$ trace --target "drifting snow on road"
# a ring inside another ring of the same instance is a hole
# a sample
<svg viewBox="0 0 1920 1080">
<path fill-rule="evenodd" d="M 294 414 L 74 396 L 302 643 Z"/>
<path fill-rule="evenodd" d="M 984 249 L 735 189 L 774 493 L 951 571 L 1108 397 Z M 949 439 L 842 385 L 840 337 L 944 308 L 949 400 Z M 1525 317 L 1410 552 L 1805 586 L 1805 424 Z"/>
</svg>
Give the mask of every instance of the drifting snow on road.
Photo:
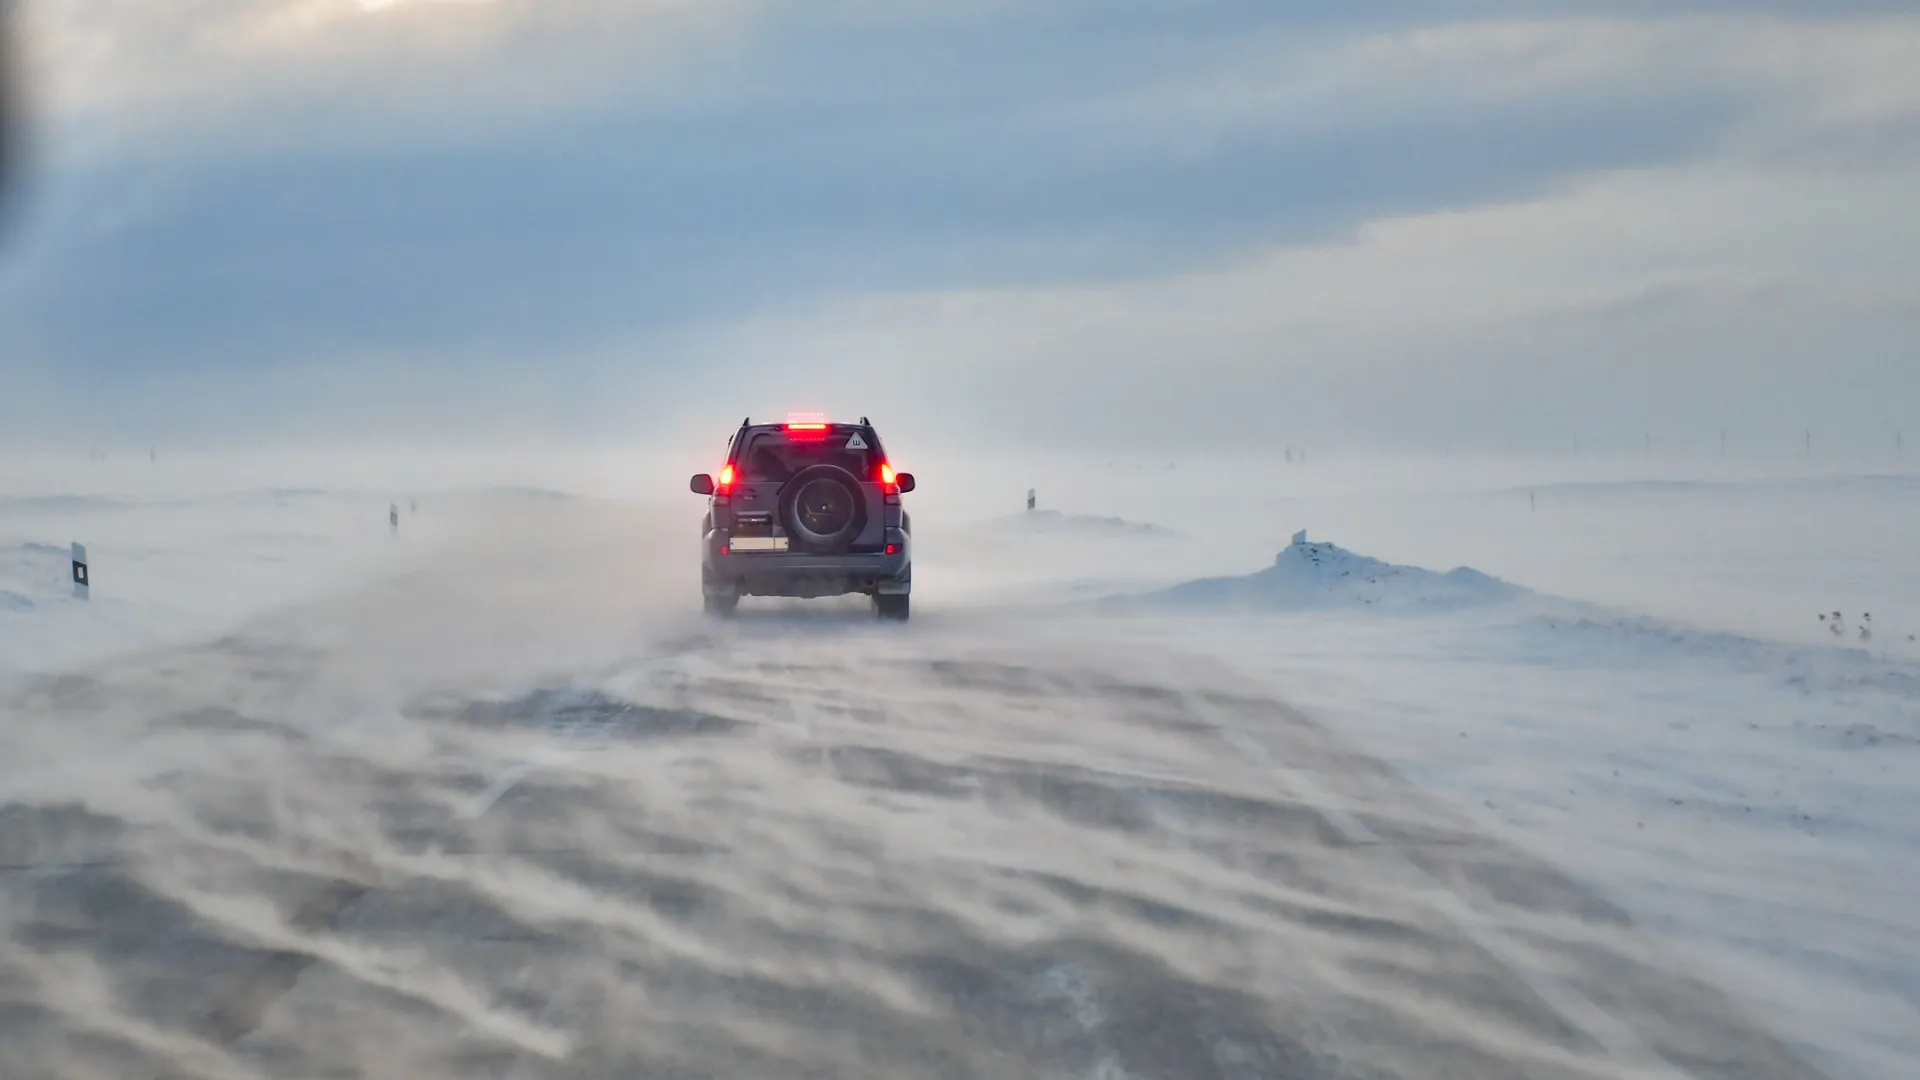
<svg viewBox="0 0 1920 1080">
<path fill-rule="evenodd" d="M 996 644 L 995 626 L 958 621 L 894 633 L 833 611 L 747 616 L 736 626 L 658 633 L 642 659 L 553 673 L 519 689 L 427 685 L 419 677 L 345 683 L 382 645 L 323 630 L 324 610 L 192 651 L 159 653 L 115 675 L 41 682 L 10 704 L 0 897 L 9 933 L 0 960 L 0 1073 L 10 1076 L 503 1076 L 1794 1077 L 1812 1075 L 1712 989 L 1675 971 L 1622 913 L 1535 859 L 1482 837 L 1280 703 L 1227 676 L 1152 653 Z M 1312 782 L 1312 794 L 1276 783 L 1275 761 Z M 405 691 L 383 716 L 375 684 Z"/>
<path fill-rule="evenodd" d="M 1686 695 L 1790 677 L 1798 702 L 1873 698 L 1888 740 L 1904 730 L 1903 664 L 1663 629 L 1469 572 L 1433 573 L 1310 542 L 1287 546 L 1271 568 L 1107 606 L 1059 601 L 1183 554 L 1165 537 L 1012 608 L 995 600 L 929 606 L 905 629 L 837 604 L 753 604 L 729 625 L 699 619 L 683 523 L 645 508 L 549 499 L 535 515 L 494 501 L 368 586 L 259 616 L 225 637 L 5 684 L 0 708 L 0 1076 L 478 1076 L 1677 1077 L 1811 1077 L 1809 1047 L 1832 1077 L 1899 1076 L 1903 914 L 1887 909 L 1904 871 L 1873 856 L 1911 841 L 1887 802 L 1833 815 L 1792 841 L 1687 790 L 1689 819 L 1649 813 L 1654 787 L 1690 779 L 1709 795 L 1764 781 L 1782 806 L 1818 790 L 1780 764 L 1816 751 L 1750 698 Z M 1819 993 L 1827 1037 L 1790 1022 L 1795 996 Z M 87 617 L 40 592 L 14 620 Z M 1859 895 L 1788 883 L 1852 868 Z M 1831 755 L 1807 758 L 1826 778 L 1867 774 Z M 1801 960 L 1737 939 L 1754 932 L 1797 944 Z M 967 574 L 934 560 L 926 576 L 936 589 Z M 1728 946 L 1711 965 L 1674 941 Z M 1740 733 L 1671 719 L 1694 708 Z"/>
</svg>

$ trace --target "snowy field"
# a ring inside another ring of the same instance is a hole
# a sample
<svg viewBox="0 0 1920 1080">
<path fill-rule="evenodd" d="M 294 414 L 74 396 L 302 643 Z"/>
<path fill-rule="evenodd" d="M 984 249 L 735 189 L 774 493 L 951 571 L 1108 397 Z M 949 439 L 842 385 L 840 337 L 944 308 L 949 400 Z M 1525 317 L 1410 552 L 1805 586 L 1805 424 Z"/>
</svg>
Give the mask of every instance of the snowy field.
<svg viewBox="0 0 1920 1080">
<path fill-rule="evenodd" d="M 1006 466 L 917 463 L 915 622 L 879 627 L 854 602 L 751 602 L 727 625 L 698 615 L 694 496 L 660 499 L 706 461 L 624 464 L 610 456 L 550 466 L 424 463 L 413 477 L 257 461 L 191 471 L 143 461 L 92 471 L 10 462 L 0 503 L 0 709 L 0 1075 L 594 1076 L 651 1067 L 661 1075 L 1910 1077 L 1920 1052 L 1920 485 L 1913 475 L 1552 462 L 1083 463 L 1030 478 Z M 65 548 L 79 539 L 93 555 L 94 600 L 69 598 Z"/>
</svg>

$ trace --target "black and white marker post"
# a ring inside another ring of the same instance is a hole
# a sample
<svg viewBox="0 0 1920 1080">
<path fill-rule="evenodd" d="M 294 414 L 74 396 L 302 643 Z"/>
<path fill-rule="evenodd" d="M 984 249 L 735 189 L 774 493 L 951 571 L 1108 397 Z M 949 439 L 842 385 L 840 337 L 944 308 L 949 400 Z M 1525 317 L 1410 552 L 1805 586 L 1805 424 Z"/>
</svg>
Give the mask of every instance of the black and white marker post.
<svg viewBox="0 0 1920 1080">
<path fill-rule="evenodd" d="M 90 573 L 85 546 L 75 541 L 71 547 L 73 594 L 77 600 L 90 600 Z"/>
</svg>

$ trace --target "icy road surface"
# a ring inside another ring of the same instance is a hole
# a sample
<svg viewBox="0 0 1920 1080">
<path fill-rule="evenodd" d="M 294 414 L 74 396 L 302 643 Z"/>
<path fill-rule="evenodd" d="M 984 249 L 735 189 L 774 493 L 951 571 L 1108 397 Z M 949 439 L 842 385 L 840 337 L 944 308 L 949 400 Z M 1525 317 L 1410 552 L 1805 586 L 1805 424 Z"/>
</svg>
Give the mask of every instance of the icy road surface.
<svg viewBox="0 0 1920 1080">
<path fill-rule="evenodd" d="M 495 533 L 492 548 L 447 557 L 395 584 L 263 618 L 222 640 L 9 687 L 0 751 L 0 1077 L 905 1077 L 1795 1078 L 1816 1075 L 1614 907 L 1536 858 L 1492 839 L 1256 684 L 1152 646 L 1049 644 L 1003 614 L 926 611 L 906 629 L 833 604 L 749 609 L 731 625 L 634 611 L 685 611 L 682 583 L 636 569 L 680 554 L 607 531 L 586 551 Z"/>
</svg>

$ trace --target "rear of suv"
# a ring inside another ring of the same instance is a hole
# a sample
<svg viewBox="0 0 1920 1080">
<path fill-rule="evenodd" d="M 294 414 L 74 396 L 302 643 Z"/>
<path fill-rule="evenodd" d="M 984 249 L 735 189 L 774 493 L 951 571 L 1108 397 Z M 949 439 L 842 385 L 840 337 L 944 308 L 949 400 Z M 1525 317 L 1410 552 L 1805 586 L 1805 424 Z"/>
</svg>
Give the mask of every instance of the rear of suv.
<svg viewBox="0 0 1920 1080">
<path fill-rule="evenodd" d="M 912 474 L 895 472 L 871 423 L 864 416 L 856 425 L 806 419 L 759 425 L 746 419 L 729 442 L 727 456 L 719 474 L 696 474 L 689 483 L 692 492 L 710 497 L 703 525 L 702 583 L 706 611 L 719 615 L 733 614 L 742 596 L 820 597 L 857 593 L 870 596 L 880 617 L 906 621 L 911 591 L 911 524 L 900 497 L 916 487 Z"/>
</svg>

